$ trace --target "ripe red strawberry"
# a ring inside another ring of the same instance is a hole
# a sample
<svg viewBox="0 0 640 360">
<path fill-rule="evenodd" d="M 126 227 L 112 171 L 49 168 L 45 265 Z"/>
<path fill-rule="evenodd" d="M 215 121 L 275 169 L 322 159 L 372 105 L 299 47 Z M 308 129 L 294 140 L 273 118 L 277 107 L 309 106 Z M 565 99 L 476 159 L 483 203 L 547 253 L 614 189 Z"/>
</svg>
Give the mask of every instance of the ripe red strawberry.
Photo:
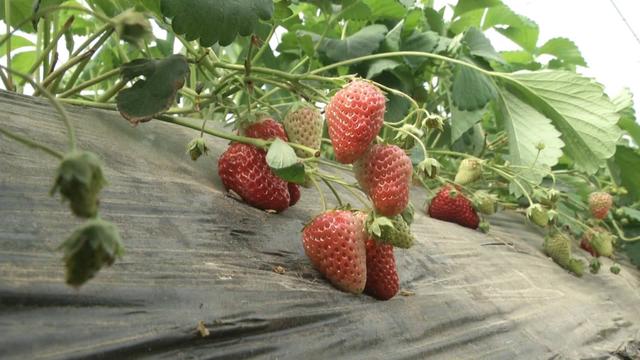
<svg viewBox="0 0 640 360">
<path fill-rule="evenodd" d="M 445 221 L 456 223 L 462 226 L 474 229 L 478 227 L 480 221 L 479 217 L 474 209 L 472 203 L 461 192 L 456 190 L 454 194 L 450 185 L 444 185 L 432 200 L 427 211 L 431 217 Z"/>
<path fill-rule="evenodd" d="M 588 252 L 594 257 L 598 257 L 598 255 L 594 249 L 593 248 L 588 237 L 583 235 L 583 236 L 580 243 L 580 247 L 584 250 Z"/>
<path fill-rule="evenodd" d="M 320 149 L 322 137 L 322 132 L 323 122 L 321 114 L 316 108 L 309 105 L 304 105 L 295 108 L 287 114 L 283 122 L 284 127 L 289 138 L 292 142 L 306 146 L 315 149 Z M 297 155 L 301 157 L 308 157 L 312 155 L 296 148 Z"/>
<path fill-rule="evenodd" d="M 402 149 L 394 145 L 384 145 L 374 144 L 354 165 L 354 170 L 356 178 L 362 187 L 368 194 L 371 198 L 377 213 L 388 217 L 392 217 L 401 213 L 407 207 L 409 200 L 409 188 L 412 176 L 413 169 L 411 161 Z"/>
<path fill-rule="evenodd" d="M 386 99 L 381 91 L 373 85 L 365 81 L 357 80 L 352 82 L 335 94 L 328 104 L 325 110 L 329 135 L 333 145 L 336 160 L 342 163 L 352 163 L 363 155 L 369 146 L 375 139 L 383 125 Z"/>
<path fill-rule="evenodd" d="M 364 225 L 362 217 L 352 211 L 338 210 L 331 210 L 323 213 L 312 220 L 303 230 L 303 246 L 307 255 L 316 269 L 321 273 L 336 287 L 341 290 L 352 293 L 360 293 L 364 290 L 367 275 Z"/>
<path fill-rule="evenodd" d="M 284 141 L 288 141 L 287 135 L 283 126 L 272 118 L 268 117 L 265 117 L 260 120 L 250 125 L 244 129 L 244 135 L 248 137 L 264 139 L 265 140 L 270 140 L 275 138 L 279 138 Z"/>
<path fill-rule="evenodd" d="M 607 215 L 612 205 L 612 197 L 609 193 L 603 192 L 592 192 L 589 197 L 589 205 L 592 216 L 597 219 L 604 219 Z"/>
<path fill-rule="evenodd" d="M 220 157 L 218 163 L 218 173 L 226 189 L 235 191 L 247 204 L 265 210 L 273 210 L 280 213 L 290 205 L 290 195 L 287 182 L 276 176 L 267 165 L 264 151 L 250 145 L 239 143 L 232 143 Z"/>
<path fill-rule="evenodd" d="M 288 183 L 288 189 L 290 196 L 290 201 L 289 205 L 290 207 L 295 205 L 299 200 L 301 196 L 300 190 L 298 185 L 294 183 Z"/>
<path fill-rule="evenodd" d="M 397 272 L 395 259 L 392 245 L 378 243 L 371 238 L 366 241 L 366 263 L 367 271 L 366 284 L 364 292 L 380 300 L 387 300 L 395 296 L 399 289 L 399 280 Z"/>
<path fill-rule="evenodd" d="M 265 117 L 259 121 L 248 126 L 244 131 L 245 136 L 267 140 L 270 140 L 275 138 L 279 138 L 284 141 L 289 141 L 283 125 L 268 117 Z M 288 188 L 290 196 L 290 202 L 289 206 L 293 206 L 297 203 L 301 196 L 300 191 L 297 185 L 293 183 L 289 183 Z"/>
</svg>

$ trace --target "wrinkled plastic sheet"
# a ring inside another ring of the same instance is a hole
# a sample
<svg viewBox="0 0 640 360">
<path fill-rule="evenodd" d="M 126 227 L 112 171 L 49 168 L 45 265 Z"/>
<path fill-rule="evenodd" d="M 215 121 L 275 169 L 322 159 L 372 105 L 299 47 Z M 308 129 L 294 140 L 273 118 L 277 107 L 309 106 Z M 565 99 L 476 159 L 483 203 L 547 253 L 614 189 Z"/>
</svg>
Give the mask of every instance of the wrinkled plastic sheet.
<svg viewBox="0 0 640 360">
<path fill-rule="evenodd" d="M 101 216 L 118 225 L 126 247 L 126 255 L 78 291 L 64 285 L 61 253 L 55 250 L 79 222 L 57 198 L 47 196 L 58 161 L 0 136 L 0 359 L 138 358 L 203 359 L 267 358 L 272 359 L 356 358 L 377 359 L 561 359 L 640 359 L 640 272 L 624 263 L 618 277 L 607 270 L 613 262 L 604 258 L 601 274 L 576 278 L 560 268 L 541 253 L 542 235 L 515 214 L 501 214 L 490 218 L 493 226 L 489 235 L 425 217 L 423 192 L 414 188 L 413 204 L 419 209 L 413 227 L 418 242 L 411 250 L 396 250 L 403 295 L 384 302 L 335 290 L 311 267 L 301 245 L 300 232 L 304 223 L 321 209 L 314 189 L 303 189 L 301 203 L 279 215 L 268 214 L 245 205 L 226 195 L 216 173 L 216 160 L 227 142 L 208 137 L 211 153 L 193 164 L 185 152 L 186 143 L 198 133 L 155 121 L 133 128 L 116 113 L 78 107 L 67 107 L 78 132 L 79 146 L 102 155 L 109 184 L 102 193 Z M 66 144 L 64 128 L 54 110 L 43 100 L 0 92 L 0 127 L 29 136 L 62 150 Z M 197 328 L 201 321 L 210 334 L 203 338 Z M 273 270 L 278 265 L 286 270 L 282 275 Z"/>
</svg>

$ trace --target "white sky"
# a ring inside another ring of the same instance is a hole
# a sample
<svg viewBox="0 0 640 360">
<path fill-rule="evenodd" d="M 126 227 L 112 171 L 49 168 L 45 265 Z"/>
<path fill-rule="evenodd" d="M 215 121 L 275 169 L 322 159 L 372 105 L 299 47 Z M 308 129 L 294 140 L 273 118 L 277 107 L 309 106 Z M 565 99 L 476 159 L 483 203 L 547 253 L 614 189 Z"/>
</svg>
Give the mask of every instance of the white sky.
<svg viewBox="0 0 640 360">
<path fill-rule="evenodd" d="M 527 16 L 538 24 L 540 29 L 539 46 L 552 37 L 566 37 L 576 43 L 587 63 L 588 69 L 580 68 L 579 71 L 605 85 L 608 95 L 615 96 L 623 87 L 629 87 L 635 95 L 635 108 L 639 110 L 640 94 L 640 40 L 636 39 L 615 9 L 611 0 L 502 0 L 517 13 Z M 640 0 L 613 0 L 636 34 L 640 37 Z M 518 49 L 516 45 L 495 31 L 487 33 L 495 48 L 500 51 Z M 455 4 L 458 0 L 440 0 L 436 2 L 436 9 L 446 4 Z"/>
</svg>

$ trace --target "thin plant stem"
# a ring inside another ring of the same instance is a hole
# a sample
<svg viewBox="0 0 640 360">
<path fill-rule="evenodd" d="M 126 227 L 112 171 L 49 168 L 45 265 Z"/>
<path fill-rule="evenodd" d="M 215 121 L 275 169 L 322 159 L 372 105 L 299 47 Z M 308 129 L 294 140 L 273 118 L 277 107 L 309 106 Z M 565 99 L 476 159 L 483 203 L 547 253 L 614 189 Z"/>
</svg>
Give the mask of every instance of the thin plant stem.
<svg viewBox="0 0 640 360">
<path fill-rule="evenodd" d="M 59 94 L 59 97 L 62 98 L 68 97 L 85 89 L 91 86 L 101 82 L 115 75 L 119 75 L 120 69 L 116 68 L 105 73 L 99 76 L 80 84 L 73 88 L 63 92 L 63 93 Z"/>
<path fill-rule="evenodd" d="M 65 156 L 60 152 L 43 144 L 38 143 L 20 135 L 14 133 L 0 127 L 0 134 L 2 134 L 29 147 L 40 150 L 50 155 L 59 159 L 61 159 Z"/>
<path fill-rule="evenodd" d="M 74 21 L 75 17 L 71 16 L 65 23 L 63 26 L 54 37 L 53 39 L 43 50 L 27 72 L 29 74 L 33 74 L 43 61 L 47 58 L 49 54 L 57 45 L 59 40 L 64 34 L 71 26 Z"/>
<path fill-rule="evenodd" d="M 636 241 L 640 240 L 640 236 L 638 236 L 631 238 L 626 237 L 623 231 L 619 226 L 615 220 L 609 215 L 610 220 L 619 236 L 622 240 L 631 242 L 632 241 Z"/>
<path fill-rule="evenodd" d="M 75 130 L 70 121 L 65 109 L 58 100 L 41 85 L 34 81 L 30 76 L 16 71 L 12 69 L 8 69 L 0 64 L 0 67 L 5 69 L 12 74 L 21 78 L 28 82 L 44 96 L 48 99 L 57 111 L 61 117 L 64 124 L 67 130 L 68 139 L 69 145 L 69 151 L 76 151 L 76 141 Z"/>
<path fill-rule="evenodd" d="M 256 63 L 258 61 L 269 46 L 269 43 L 271 39 L 275 32 L 276 26 L 277 28 L 276 24 L 272 24 L 271 30 L 267 36 L 264 40 L 262 45 L 251 61 L 252 63 Z"/>
<path fill-rule="evenodd" d="M 312 175 L 311 177 L 309 177 L 314 186 L 319 194 L 323 210 L 323 212 L 326 212 L 327 210 L 327 206 L 326 199 L 324 193 L 316 180 Z"/>
<path fill-rule="evenodd" d="M 337 201 L 340 207 L 344 206 L 343 205 L 343 203 L 339 195 L 333 186 L 327 179 L 323 178 L 321 178 L 321 179 L 330 190 L 333 194 Z"/>
<path fill-rule="evenodd" d="M 98 97 L 98 102 L 107 102 L 118 92 L 126 85 L 126 81 L 121 80 L 117 82 L 110 88 L 99 98 Z"/>
</svg>

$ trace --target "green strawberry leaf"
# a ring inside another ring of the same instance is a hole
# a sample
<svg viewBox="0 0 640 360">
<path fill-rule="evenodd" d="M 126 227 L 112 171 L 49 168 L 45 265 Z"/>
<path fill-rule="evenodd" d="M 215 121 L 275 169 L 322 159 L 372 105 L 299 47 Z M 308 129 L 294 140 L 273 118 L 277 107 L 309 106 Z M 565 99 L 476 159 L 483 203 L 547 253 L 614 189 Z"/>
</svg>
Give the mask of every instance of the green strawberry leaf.
<svg viewBox="0 0 640 360">
<path fill-rule="evenodd" d="M 266 156 L 267 163 L 274 173 L 279 177 L 287 181 L 299 184 L 303 184 L 305 181 L 305 172 L 304 165 L 299 162 L 294 150 L 290 145 L 280 139 L 276 138 L 270 146 Z"/>
<path fill-rule="evenodd" d="M 181 55 L 173 55 L 161 60 L 137 59 L 121 66 L 121 77 L 127 81 L 139 76 L 146 78 L 137 80 L 134 85 L 121 91 L 116 98 L 118 109 L 123 117 L 133 124 L 150 120 L 154 116 L 169 109 L 174 102 L 176 93 L 184 84 L 189 68 L 185 57 Z"/>
<path fill-rule="evenodd" d="M 161 13 L 172 20 L 172 28 L 177 35 L 185 35 L 187 40 L 198 40 L 202 46 L 210 46 L 216 43 L 223 45 L 229 45 L 238 35 L 247 36 L 254 32 L 260 20 L 269 20 L 272 16 L 274 9 L 273 0 L 161 0 Z"/>
<path fill-rule="evenodd" d="M 622 248 L 629 258 L 632 264 L 633 264 L 639 268 L 640 268 L 640 241 L 635 241 L 631 242 L 623 242 L 622 244 Z"/>
<path fill-rule="evenodd" d="M 525 50 L 520 50 L 516 51 L 504 51 L 500 52 L 501 57 L 508 63 L 513 64 L 529 64 L 535 60 L 532 54 Z"/>
<path fill-rule="evenodd" d="M 640 200 L 640 172 L 637 170 L 640 169 L 640 151 L 625 146 L 619 145 L 617 148 L 615 155 L 608 163 L 610 171 L 617 184 L 625 187 L 631 196 L 636 200 Z"/>
<path fill-rule="evenodd" d="M 402 19 L 407 13 L 407 8 L 403 5 L 397 0 L 362 0 L 362 2 L 368 6 L 371 12 L 371 17 L 375 19 Z"/>
<path fill-rule="evenodd" d="M 424 15 L 430 30 L 435 32 L 439 34 L 443 34 L 445 27 L 444 20 L 441 13 L 438 12 L 434 9 L 430 7 L 426 7 L 424 10 Z"/>
<path fill-rule="evenodd" d="M 580 168 L 590 174 L 595 173 L 605 161 L 613 156 L 616 151 L 616 144 L 622 134 L 621 130 L 616 124 L 619 117 L 615 110 L 615 106 L 604 93 L 601 85 L 588 78 L 582 76 L 578 74 L 565 71 L 554 71 L 546 70 L 533 72 L 524 71 L 507 75 L 502 78 L 508 79 L 515 89 L 524 94 L 528 103 L 551 120 L 553 124 L 562 134 L 562 139 L 565 144 L 564 151 L 576 164 Z"/>
<path fill-rule="evenodd" d="M 624 207 L 620 208 L 622 209 L 625 215 L 636 222 L 640 223 L 640 210 L 638 210 L 628 207 Z"/>
<path fill-rule="evenodd" d="M 0 0 L 0 20 L 5 21 L 5 1 L 9 1 L 10 11 L 10 19 L 9 23 L 13 28 L 21 24 L 20 30 L 30 33 L 35 33 L 34 23 L 32 22 L 22 23 L 32 16 L 35 11 L 47 9 L 61 4 L 65 0 Z M 3 27 L 3 34 L 5 29 Z"/>
<path fill-rule="evenodd" d="M 12 51 L 15 51 L 17 49 L 30 46 L 34 46 L 35 44 L 33 42 L 22 36 L 13 34 L 11 37 L 11 43 Z M 0 58 L 6 55 L 6 41 L 0 45 Z"/>
<path fill-rule="evenodd" d="M 471 27 L 480 27 L 483 18 L 485 13 L 485 9 L 477 9 L 466 12 L 459 17 L 457 17 L 455 21 L 451 22 L 448 29 L 450 31 L 454 34 L 460 34 L 462 33 Z"/>
<path fill-rule="evenodd" d="M 459 0 L 457 4 L 454 8 L 454 17 L 459 16 L 473 10 L 482 9 L 489 7 L 497 6 L 502 4 L 501 0 Z"/>
<path fill-rule="evenodd" d="M 274 4 L 274 9 L 273 18 L 279 20 L 283 20 L 288 18 L 294 14 L 290 7 L 289 6 L 288 2 L 282 1 L 276 1 Z"/>
<path fill-rule="evenodd" d="M 508 91 L 501 91 L 496 110 L 497 119 L 501 121 L 508 134 L 509 153 L 508 160 L 515 165 L 527 167 L 519 171 L 520 176 L 525 178 L 535 184 L 539 184 L 552 166 L 556 165 L 563 153 L 562 149 L 564 144 L 560 138 L 560 134 L 552 124 L 549 119 Z M 521 195 L 521 190 L 512 183 L 511 192 Z M 544 144 L 544 149 L 538 151 L 539 144 Z"/>
<path fill-rule="evenodd" d="M 531 20 L 521 15 L 517 14 L 505 5 L 500 5 L 489 8 L 486 14 L 483 25 L 483 30 L 493 27 L 500 33 L 529 52 L 535 52 L 539 34 L 539 28 L 537 24 Z M 499 27 L 495 26 L 503 25 Z"/>
<path fill-rule="evenodd" d="M 382 227 L 387 227 L 394 228 L 394 226 L 393 222 L 389 218 L 382 216 L 377 216 L 371 223 L 369 226 L 369 233 L 379 237 L 382 235 Z"/>
<path fill-rule="evenodd" d="M 481 57 L 487 60 L 491 60 L 499 62 L 504 64 L 504 61 L 498 52 L 494 48 L 489 40 L 482 32 L 482 31 L 475 27 L 470 27 L 465 33 L 461 41 L 468 46 L 470 54 L 476 56 Z"/>
<path fill-rule="evenodd" d="M 611 99 L 615 106 L 616 111 L 620 116 L 618 126 L 628 133 L 635 142 L 635 143 L 640 145 L 640 126 L 636 121 L 633 99 L 633 95 L 628 88 L 624 88 L 621 93 Z"/>
<path fill-rule="evenodd" d="M 586 62 L 582 56 L 576 44 L 567 38 L 553 38 L 548 41 L 541 47 L 537 51 L 538 54 L 547 54 L 555 56 L 558 59 L 568 63 L 583 66 L 587 66 Z"/>
<path fill-rule="evenodd" d="M 497 94 L 496 89 L 492 81 L 485 75 L 477 71 L 461 65 L 456 65 L 455 67 L 451 89 L 452 100 L 454 105 L 461 110 L 466 111 L 472 111 L 482 109 L 490 101 L 496 98 Z"/>
<path fill-rule="evenodd" d="M 339 14 L 340 14 L 340 18 L 347 20 L 369 20 L 372 16 L 372 12 L 369 6 L 360 0 L 343 0 L 342 5 L 342 9 Z"/>
<path fill-rule="evenodd" d="M 309 35 L 315 42 L 322 41 L 318 50 L 331 60 L 336 62 L 346 60 L 371 54 L 380 47 L 381 42 L 385 39 L 387 28 L 383 25 L 377 24 L 364 27 L 357 32 L 343 39 L 336 39 L 326 38 L 321 40 L 320 35 L 303 31 L 298 31 L 298 36 Z"/>
<path fill-rule="evenodd" d="M 451 145 L 455 142 L 465 133 L 475 125 L 475 124 L 479 122 L 486 111 L 486 107 L 478 110 L 470 111 L 465 111 L 458 109 L 455 105 L 451 107 Z"/>
<path fill-rule="evenodd" d="M 386 71 L 390 71 L 403 64 L 395 60 L 389 59 L 381 59 L 373 61 L 368 67 L 366 79 L 371 79 L 377 76 Z"/>
</svg>

